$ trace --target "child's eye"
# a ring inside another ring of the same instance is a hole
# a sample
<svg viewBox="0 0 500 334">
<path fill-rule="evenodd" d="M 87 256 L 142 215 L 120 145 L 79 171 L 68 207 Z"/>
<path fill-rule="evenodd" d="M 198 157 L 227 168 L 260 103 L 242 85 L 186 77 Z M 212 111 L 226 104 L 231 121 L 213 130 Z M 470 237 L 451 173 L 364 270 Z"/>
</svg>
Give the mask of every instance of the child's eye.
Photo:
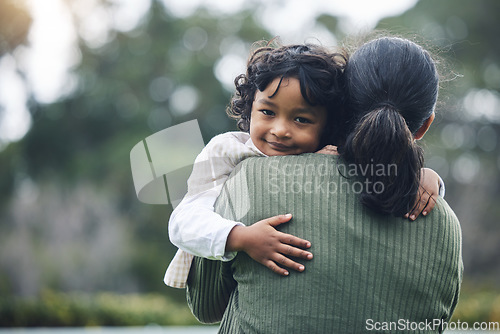
<svg viewBox="0 0 500 334">
<path fill-rule="evenodd" d="M 275 115 L 275 113 L 269 110 L 261 110 L 262 113 L 267 116 L 271 116 Z"/>
<path fill-rule="evenodd" d="M 302 117 L 296 117 L 295 120 L 296 121 L 300 123 L 305 123 L 303 124 L 312 123 L 312 121 L 306 118 Z"/>
</svg>

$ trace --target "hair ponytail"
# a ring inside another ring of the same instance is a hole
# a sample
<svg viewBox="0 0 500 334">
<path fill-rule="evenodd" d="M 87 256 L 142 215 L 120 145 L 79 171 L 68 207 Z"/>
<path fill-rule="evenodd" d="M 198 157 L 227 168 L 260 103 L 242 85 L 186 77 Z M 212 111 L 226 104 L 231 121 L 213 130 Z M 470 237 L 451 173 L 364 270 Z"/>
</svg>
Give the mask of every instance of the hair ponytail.
<svg viewBox="0 0 500 334">
<path fill-rule="evenodd" d="M 362 178 L 364 183 L 361 199 L 362 203 L 374 210 L 386 214 L 403 215 L 411 210 L 416 200 L 420 182 L 420 171 L 423 166 L 423 150 L 415 143 L 414 136 L 424 123 L 432 115 L 437 100 L 439 79 L 433 60 L 425 50 L 411 41 L 398 38 L 385 37 L 374 40 L 361 46 L 351 57 L 344 71 L 346 86 L 347 135 L 343 145 L 339 146 L 339 152 L 350 168 L 348 173 Z"/>
<path fill-rule="evenodd" d="M 393 107 L 387 106 L 372 111 L 364 115 L 347 138 L 344 147 L 343 153 L 345 160 L 350 162 L 349 166 L 349 175 L 360 177 L 363 181 L 363 191 L 361 195 L 361 202 L 368 207 L 380 213 L 401 216 L 410 211 L 416 199 L 420 182 L 420 170 L 423 166 L 423 150 L 415 143 L 413 136 L 404 119 Z"/>
</svg>

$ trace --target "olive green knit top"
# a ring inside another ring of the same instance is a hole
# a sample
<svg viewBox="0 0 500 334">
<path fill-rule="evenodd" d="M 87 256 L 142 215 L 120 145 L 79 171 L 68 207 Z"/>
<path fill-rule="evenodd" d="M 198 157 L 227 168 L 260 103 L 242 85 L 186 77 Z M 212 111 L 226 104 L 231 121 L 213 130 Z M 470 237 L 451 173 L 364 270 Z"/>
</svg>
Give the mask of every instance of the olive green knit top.
<svg viewBox="0 0 500 334">
<path fill-rule="evenodd" d="M 338 157 L 316 154 L 306 154 L 298 156 L 251 158 L 240 164 L 226 183 L 216 205 L 216 211 L 226 218 L 249 224 L 279 214 L 292 213 L 292 221 L 281 225 L 278 229 L 310 241 L 314 257 L 311 261 L 299 260 L 307 269 L 301 273 L 291 271 L 288 277 L 279 276 L 241 252 L 229 263 L 197 259 L 191 269 L 187 290 L 188 302 L 194 314 L 201 322 L 218 322 L 223 313 L 220 333 L 349 333 L 376 332 L 441 332 L 443 321 L 449 321 L 457 303 L 462 276 L 461 231 L 458 219 L 444 200 L 440 197 L 434 209 L 427 217 L 419 217 L 414 223 L 402 218 L 375 214 L 359 203 L 360 179 L 348 176 Z"/>
</svg>

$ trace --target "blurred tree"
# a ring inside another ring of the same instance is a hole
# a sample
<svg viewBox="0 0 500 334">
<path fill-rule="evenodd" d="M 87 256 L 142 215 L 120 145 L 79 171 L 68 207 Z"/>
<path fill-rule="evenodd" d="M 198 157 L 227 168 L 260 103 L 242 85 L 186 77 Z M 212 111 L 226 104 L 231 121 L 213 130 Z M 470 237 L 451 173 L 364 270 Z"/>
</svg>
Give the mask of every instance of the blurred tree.
<svg viewBox="0 0 500 334">
<path fill-rule="evenodd" d="M 0 61 L 3 56 L 11 53 L 19 46 L 27 43 L 27 38 L 32 22 L 32 18 L 28 10 L 24 1 L 4 0 L 0 2 Z M 15 160 L 15 149 L 12 148 L 2 153 L 2 164 L 0 164 L 0 210 L 10 195 L 14 186 L 13 167 L 13 160 Z M 3 119 L 4 107 L 0 102 L 0 121 Z"/>
<path fill-rule="evenodd" d="M 4 0 L 0 2 L 0 57 L 7 53 L 11 52 L 19 45 L 26 43 L 28 34 L 32 21 L 32 19 L 24 1 Z"/>
<path fill-rule="evenodd" d="M 84 39 L 80 39 L 81 64 L 73 70 L 78 78 L 78 87 L 72 94 L 52 104 L 40 104 L 32 98 L 31 107 L 33 126 L 21 141 L 11 145 L 0 154 L 5 158 L 10 150 L 15 150 L 11 163 L 16 172 L 17 189 L 1 216 L 10 223 L 0 227 L 2 249 L 0 287 L 5 293 L 35 294 L 44 286 L 65 290 L 155 291 L 166 289 L 161 279 L 175 248 L 168 242 L 167 225 L 170 207 L 144 205 L 138 201 L 133 187 L 129 164 L 129 152 L 135 144 L 151 134 L 167 127 L 192 119 L 198 119 L 206 142 L 217 133 L 236 128 L 224 113 L 230 94 L 215 77 L 215 67 L 227 49 L 235 48 L 246 53 L 254 41 L 269 37 L 268 33 L 255 22 L 251 12 L 241 12 L 234 16 L 217 16 L 201 8 L 188 18 L 172 17 L 160 1 L 155 1 L 144 19 L 132 31 L 111 30 L 107 42 L 96 46 Z M 6 239 L 17 240 L 20 248 L 17 254 L 12 253 L 13 244 Z M 97 5 L 109 9 L 110 3 L 104 1 Z M 82 23 L 75 12 L 75 23 L 78 28 Z M 18 211 L 27 205 L 31 208 L 24 214 Z M 183 298 L 183 291 L 172 291 Z M 23 275 L 34 279 L 19 280 Z M 25 266 L 15 266 L 24 261 Z"/>
<path fill-rule="evenodd" d="M 499 25 L 500 2 L 493 0 L 479 0 L 473 3 L 465 0 L 453 1 L 449 0 L 436 2 L 428 0 L 420 0 L 414 7 L 398 17 L 386 18 L 380 22 L 379 27 L 391 29 L 391 27 L 404 27 L 404 30 L 418 33 L 433 43 L 441 47 L 445 53 L 457 61 L 453 66 L 459 66 L 459 70 L 463 76 L 460 87 L 462 91 L 456 92 L 458 96 L 471 87 L 476 87 L 500 90 L 500 79 L 496 81 L 496 85 L 487 79 L 488 77 L 484 72 L 490 63 L 498 65 L 500 57 L 500 45 L 496 42 L 498 38 L 496 32 Z"/>
</svg>

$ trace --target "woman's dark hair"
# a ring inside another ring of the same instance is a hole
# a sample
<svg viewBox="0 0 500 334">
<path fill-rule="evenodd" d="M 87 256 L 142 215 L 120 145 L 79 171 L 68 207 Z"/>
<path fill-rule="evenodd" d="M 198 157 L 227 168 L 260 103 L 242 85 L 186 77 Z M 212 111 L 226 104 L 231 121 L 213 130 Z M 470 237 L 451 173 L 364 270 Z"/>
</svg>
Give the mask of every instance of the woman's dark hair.
<svg viewBox="0 0 500 334">
<path fill-rule="evenodd" d="M 250 128 L 250 116 L 256 90 L 264 91 L 274 79 L 295 78 L 299 79 L 301 92 L 305 101 L 311 105 L 325 106 L 327 110 L 327 121 L 320 145 L 332 143 L 335 139 L 331 135 L 337 133 L 334 112 L 341 114 L 342 100 L 344 92 L 342 81 L 342 74 L 346 61 L 346 56 L 341 53 L 330 52 L 325 48 L 318 45 L 306 44 L 274 47 L 270 46 L 260 47 L 253 52 L 248 60 L 246 73 L 236 77 L 235 81 L 236 91 L 226 111 L 229 116 L 238 120 L 237 126 L 241 131 L 248 132 Z"/>
<path fill-rule="evenodd" d="M 348 113 L 347 136 L 344 143 L 339 150 L 344 159 L 365 181 L 361 201 L 368 207 L 381 213 L 401 216 L 411 211 L 416 200 L 420 182 L 420 171 L 423 166 L 423 151 L 416 143 L 414 136 L 427 119 L 433 114 L 437 99 L 439 80 L 435 64 L 429 53 L 416 44 L 408 40 L 394 37 L 385 37 L 374 40 L 363 45 L 351 56 L 345 69 L 346 91 L 346 113 Z"/>
</svg>

